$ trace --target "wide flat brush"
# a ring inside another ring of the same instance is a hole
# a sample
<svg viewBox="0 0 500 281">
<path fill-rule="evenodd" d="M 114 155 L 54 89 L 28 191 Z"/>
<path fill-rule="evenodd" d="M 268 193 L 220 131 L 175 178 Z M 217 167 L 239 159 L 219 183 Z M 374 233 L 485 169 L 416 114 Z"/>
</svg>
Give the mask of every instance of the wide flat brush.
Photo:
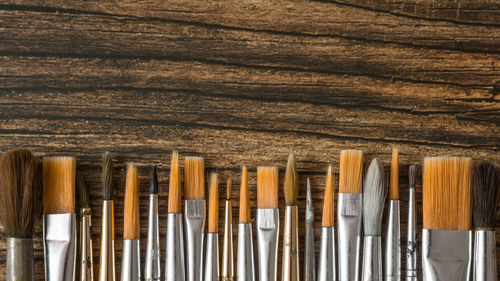
<svg viewBox="0 0 500 281">
<path fill-rule="evenodd" d="M 417 255 L 417 243 L 418 245 L 417 237 L 416 208 L 416 194 L 415 189 L 416 169 L 416 165 L 410 165 L 409 170 L 409 191 L 408 214 L 407 243 L 406 254 L 406 281 L 418 281 L 418 269 L 417 264 L 418 260 Z"/>
<path fill-rule="evenodd" d="M 206 236 L 206 260 L 204 276 L 204 281 L 219 281 L 219 242 L 218 244 L 219 237 L 218 233 L 219 215 L 219 202 L 218 181 L 218 177 L 216 173 L 211 173 L 210 177 L 209 200 L 208 227 L 208 232 Z"/>
<path fill-rule="evenodd" d="M 99 273 L 99 281 L 115 281 L 116 276 L 115 271 L 115 237 L 114 214 L 114 202 L 112 198 L 113 185 L 113 163 L 111 155 L 108 151 L 103 154 L 102 165 L 102 176 L 103 198 L 103 205 L 101 239 Z"/>
<path fill-rule="evenodd" d="M 321 231 L 320 250 L 318 268 L 318 281 L 333 281 L 337 280 L 336 276 L 335 239 L 334 210 L 334 179 L 332 166 L 329 166 L 327 172 L 323 205 L 322 224 Z"/>
<path fill-rule="evenodd" d="M 389 214 L 387 223 L 387 227 L 385 249 L 385 268 L 384 272 L 386 281 L 401 281 L 401 257 L 400 234 L 400 211 L 399 188 L 399 154 L 398 149 L 393 148 L 392 152 L 392 156 L 390 177 L 389 200 Z"/>
<path fill-rule="evenodd" d="M 232 211 L 231 192 L 232 182 L 229 178 L 226 185 L 226 198 L 225 202 L 224 223 L 223 250 L 222 257 L 222 275 L 221 277 L 222 281 L 232 281 L 234 278 L 234 262 L 233 258 L 234 254 L 233 243 L 233 226 Z"/>
<path fill-rule="evenodd" d="M 146 256 L 144 272 L 145 280 L 148 281 L 156 281 L 160 280 L 161 276 L 160 260 L 161 256 L 160 249 L 159 227 L 158 216 L 158 189 L 157 168 L 155 164 L 152 171 L 150 183 L 149 205 L 148 212 L 148 236 L 146 248 Z"/>
<path fill-rule="evenodd" d="M 248 185 L 248 174 L 246 166 L 242 166 L 242 170 L 240 192 L 240 211 L 239 215 L 238 238 L 237 268 L 237 281 L 255 281 L 254 253 L 253 248 L 252 227 L 250 215 L 250 203 Z"/>
<path fill-rule="evenodd" d="M 45 261 L 45 281 L 75 281 L 76 247 L 76 225 L 75 202 L 76 162 L 75 158 L 71 157 L 47 157 L 43 159 L 43 200 L 44 206 L 43 229 L 43 234 Z"/>
<path fill-rule="evenodd" d="M 304 254 L 305 258 L 304 267 L 304 281 L 316 281 L 316 267 L 315 262 L 314 223 L 314 210 L 312 202 L 311 189 L 311 185 L 310 180 L 311 179 L 307 178 L 307 186 L 306 203 L 305 226 L 305 239 Z"/>
<path fill-rule="evenodd" d="M 79 173 L 77 176 L 77 187 L 79 191 L 80 205 L 80 281 L 93 281 L 93 260 L 92 241 L 90 227 L 91 229 L 91 218 L 92 214 L 89 202 L 89 194 L 83 178 Z"/>
<path fill-rule="evenodd" d="M 6 270 L 5 275 L 7 281 L 34 281 L 33 241 L 33 227 L 39 205 L 39 199 L 42 189 L 42 181 L 41 162 L 39 158 L 34 156 L 28 149 L 17 149 L 5 152 L 0 159 L 0 221 L 7 238 L 6 259 Z"/>
</svg>

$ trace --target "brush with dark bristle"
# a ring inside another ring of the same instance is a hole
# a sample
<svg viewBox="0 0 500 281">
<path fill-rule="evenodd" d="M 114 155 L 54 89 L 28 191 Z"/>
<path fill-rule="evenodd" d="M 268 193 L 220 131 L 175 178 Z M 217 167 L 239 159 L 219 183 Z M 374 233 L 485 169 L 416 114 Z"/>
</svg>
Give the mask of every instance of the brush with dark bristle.
<svg viewBox="0 0 500 281">
<path fill-rule="evenodd" d="M 339 193 L 361 193 L 361 184 L 363 165 L 363 152 L 360 150 L 342 150 L 340 156 L 340 161 L 339 184 Z"/>
<path fill-rule="evenodd" d="M 204 168 L 204 159 L 201 157 L 185 157 L 184 174 L 184 183 L 185 189 L 184 196 L 186 200 L 205 200 L 205 191 Z"/>
<path fill-rule="evenodd" d="M 72 157 L 47 157 L 43 159 L 43 194 L 44 214 L 60 214 L 75 213 L 75 191 L 76 169 L 76 160 Z"/>
<path fill-rule="evenodd" d="M 111 200 L 112 195 L 113 183 L 113 164 L 112 160 L 111 155 L 109 152 L 105 152 L 103 156 L 102 163 L 102 174 L 103 196 L 103 200 Z"/>
<path fill-rule="evenodd" d="M 471 181 L 472 159 L 463 157 L 427 157 L 424 159 L 423 192 L 423 211 L 424 223 L 423 227 L 427 229 L 456 230 L 470 230 L 472 218 L 471 213 Z"/>
<path fill-rule="evenodd" d="M 326 179 L 324 199 L 323 208 L 322 223 L 322 227 L 334 227 L 334 180 L 333 169 L 331 165 L 328 168 Z"/>
<path fill-rule="evenodd" d="M 78 174 L 77 177 L 77 187 L 79 192 L 80 206 L 82 208 L 90 208 L 89 199 L 89 195 L 88 190 L 85 184 L 85 182 L 82 175 Z"/>
<path fill-rule="evenodd" d="M 397 148 L 393 148 L 392 153 L 391 169 L 390 178 L 389 199 L 390 200 L 399 200 L 399 153 Z"/>
<path fill-rule="evenodd" d="M 472 175 L 472 210 L 473 222 L 475 229 L 484 230 L 493 230 L 495 227 L 498 196 L 500 185 L 500 167 L 493 163 L 486 161 L 478 161 L 474 163 Z"/>
<path fill-rule="evenodd" d="M 416 172 L 416 166 L 414 165 L 410 165 L 409 170 L 409 187 L 411 188 L 415 188 Z"/>
<path fill-rule="evenodd" d="M 169 190 L 168 209 L 168 213 L 175 213 L 179 214 L 182 213 L 182 201 L 181 203 L 182 198 L 181 189 L 180 178 L 179 161 L 179 157 L 178 152 L 174 151 L 172 155 L 170 174 Z"/>
<path fill-rule="evenodd" d="M 218 181 L 218 177 L 217 173 L 211 173 L 210 177 L 209 202 L 208 226 L 208 233 L 218 233 L 219 213 L 219 200 Z"/>
<path fill-rule="evenodd" d="M 378 158 L 374 158 L 371 163 L 366 173 L 363 191 L 363 214 L 364 232 L 366 236 L 380 236 L 381 234 L 382 217 L 385 199 L 387 195 L 387 187 L 385 183 L 384 169 L 382 163 Z"/>
<path fill-rule="evenodd" d="M 248 223 L 251 221 L 250 214 L 250 203 L 248 185 L 248 176 L 247 167 L 243 165 L 242 170 L 241 180 L 240 193 L 240 205 L 239 222 L 242 223 Z"/>
<path fill-rule="evenodd" d="M 271 167 L 257 167 L 257 209 L 274 209 L 278 208 L 278 167 Z"/>
<path fill-rule="evenodd" d="M 296 205 L 296 203 L 298 192 L 298 177 L 296 169 L 296 163 L 295 158 L 293 153 L 290 153 L 287 164 L 286 173 L 285 171 L 284 187 L 285 201 L 286 205 Z"/>
<path fill-rule="evenodd" d="M 140 227 L 139 200 L 139 189 L 138 172 L 137 167 L 133 164 L 128 164 L 127 168 L 126 177 L 125 201 L 124 206 L 124 239 L 140 239 Z"/>
<path fill-rule="evenodd" d="M 157 171 L 157 167 L 158 166 L 154 165 L 152 171 L 150 182 L 150 194 L 158 194 L 158 186 Z"/>
</svg>

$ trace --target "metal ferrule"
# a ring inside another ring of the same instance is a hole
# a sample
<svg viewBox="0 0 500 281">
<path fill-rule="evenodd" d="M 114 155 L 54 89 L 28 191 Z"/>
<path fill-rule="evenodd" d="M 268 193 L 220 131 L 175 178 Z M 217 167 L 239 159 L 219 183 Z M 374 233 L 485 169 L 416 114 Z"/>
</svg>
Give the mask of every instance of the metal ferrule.
<svg viewBox="0 0 500 281">
<path fill-rule="evenodd" d="M 257 209 L 257 240 L 259 271 L 259 281 L 277 281 L 277 265 L 278 247 L 279 225 L 279 209 Z"/>
<path fill-rule="evenodd" d="M 389 215 L 387 223 L 387 231 L 385 249 L 385 270 L 384 272 L 386 281 L 401 281 L 401 257 L 400 234 L 400 200 L 389 200 Z"/>
<path fill-rule="evenodd" d="M 92 243 L 90 227 L 91 227 L 91 208 L 81 208 L 80 213 L 81 217 L 80 230 L 80 267 L 80 281 L 93 281 L 93 262 Z"/>
<path fill-rule="evenodd" d="M 204 281 L 219 281 L 219 246 L 218 241 L 219 235 L 216 233 L 206 233 L 206 263 L 204 269 L 205 269 L 204 274 Z"/>
<path fill-rule="evenodd" d="M 422 268 L 424 281 L 468 281 L 470 277 L 471 265 L 472 243 L 472 231 L 458 230 L 441 230 L 423 229 L 422 242 Z"/>
<path fill-rule="evenodd" d="M 474 241 L 474 253 L 473 276 L 473 281 L 497 281 L 497 275 L 496 252 L 495 231 L 491 230 L 476 230 L 474 233 L 475 238 Z"/>
<path fill-rule="evenodd" d="M 338 228 L 339 268 L 339 281 L 357 281 L 359 278 L 359 261 L 360 239 L 361 220 L 362 200 L 362 195 L 357 193 L 338 193 Z"/>
<path fill-rule="evenodd" d="M 140 244 L 139 239 L 125 239 L 123 242 L 123 253 L 122 262 L 121 277 L 121 281 L 141 281 L 141 277 L 140 262 L 141 264 L 140 255 Z"/>
<path fill-rule="evenodd" d="M 45 281 L 75 281 L 76 247 L 76 216 L 73 212 L 66 214 L 56 214 L 44 215 L 43 220 L 43 235 L 45 262 Z"/>
<path fill-rule="evenodd" d="M 182 223 L 182 214 L 174 213 L 168 213 L 167 218 L 166 250 L 165 273 L 165 281 L 185 281 L 184 238 Z"/>
<path fill-rule="evenodd" d="M 187 281 L 202 281 L 203 273 L 203 252 L 204 236 L 203 234 L 205 218 L 205 200 L 185 200 L 184 205 L 184 220 L 185 234 L 186 278 Z"/>
<path fill-rule="evenodd" d="M 415 189 L 410 187 L 409 194 L 408 214 L 407 235 L 406 262 L 406 281 L 417 281 L 418 279 L 417 254 L 418 250 L 417 246 L 418 240 L 418 235 L 416 229 L 416 208 Z"/>
<path fill-rule="evenodd" d="M 298 208 L 295 204 L 291 206 L 286 206 L 285 215 L 283 241 L 282 273 L 282 281 L 299 281 L 300 275 L 299 264 L 299 256 L 298 233 Z"/>
<path fill-rule="evenodd" d="M 148 232 L 146 250 L 146 255 L 144 272 L 144 276 L 146 281 L 156 281 L 161 279 L 160 248 L 159 235 L 158 212 L 158 194 L 150 194 L 149 199 Z"/>
<path fill-rule="evenodd" d="M 382 240 L 380 236 L 365 236 L 364 239 L 363 255 L 362 274 L 361 281 L 382 281 L 382 257 L 381 240 Z"/>
<path fill-rule="evenodd" d="M 316 279 L 315 259 L 314 232 L 314 210 L 312 207 L 312 202 L 307 202 L 306 210 L 305 229 L 305 241 L 304 254 L 305 258 L 304 267 L 304 281 L 315 281 Z M 310 198 L 307 199 L 310 200 Z"/>
<path fill-rule="evenodd" d="M 237 281 L 255 281 L 254 253 L 253 250 L 252 227 L 251 223 L 240 223 L 238 230 L 238 242 L 237 265 Z"/>
<path fill-rule="evenodd" d="M 224 231 L 222 261 L 222 272 L 221 281 L 230 281 L 234 280 L 234 263 L 233 256 L 234 258 L 233 240 L 232 209 L 232 205 L 231 200 L 226 200 L 225 204 Z"/>
<path fill-rule="evenodd" d="M 104 200 L 103 203 L 102 228 L 101 233 L 101 247 L 99 271 L 99 281 L 115 281 L 115 261 L 114 238 L 114 205 L 113 200 Z"/>
<path fill-rule="evenodd" d="M 320 252 L 319 256 L 318 273 L 318 281 L 336 281 L 336 261 L 335 254 L 336 256 L 335 241 L 335 227 L 322 227 L 321 229 Z"/>
<path fill-rule="evenodd" d="M 34 275 L 33 243 L 32 238 L 7 238 L 7 243 L 6 248 L 7 253 L 6 262 L 6 271 L 5 273 L 7 281 L 31 281 L 35 280 Z"/>
</svg>

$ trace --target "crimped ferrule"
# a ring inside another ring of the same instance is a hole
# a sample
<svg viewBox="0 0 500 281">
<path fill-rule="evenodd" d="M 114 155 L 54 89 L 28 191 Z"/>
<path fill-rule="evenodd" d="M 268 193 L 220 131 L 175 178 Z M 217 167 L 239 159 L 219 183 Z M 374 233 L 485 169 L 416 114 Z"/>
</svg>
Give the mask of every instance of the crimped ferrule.
<svg viewBox="0 0 500 281">
<path fill-rule="evenodd" d="M 312 207 L 312 202 L 307 202 L 306 210 L 305 227 L 305 241 L 304 254 L 305 258 L 304 267 L 304 281 L 316 281 L 315 253 L 314 236 L 314 210 Z M 308 201 L 310 198 L 308 195 Z"/>
<path fill-rule="evenodd" d="M 408 214 L 407 237 L 406 260 L 406 273 L 405 275 L 406 281 L 417 281 L 418 279 L 417 254 L 418 250 L 417 246 L 418 242 L 418 237 L 416 229 L 416 211 L 415 192 L 414 188 L 410 187 L 409 194 Z"/>
<path fill-rule="evenodd" d="M 101 247 L 99 271 L 99 281 L 115 281 L 115 266 L 114 231 L 114 204 L 112 200 L 104 200 L 103 203 L 102 228 L 101 235 Z"/>
<path fill-rule="evenodd" d="M 172 213 L 168 213 L 167 218 L 166 250 L 165 275 L 165 281 L 185 281 L 184 239 L 183 229 L 182 224 L 182 214 Z"/>
<path fill-rule="evenodd" d="M 230 281 L 234 280 L 234 259 L 233 261 L 234 253 L 233 245 L 232 210 L 232 205 L 231 200 L 226 200 L 225 205 L 224 228 L 223 246 L 222 261 L 222 272 L 221 281 Z"/>
<path fill-rule="evenodd" d="M 283 249 L 282 272 L 282 281 L 299 281 L 300 275 L 299 264 L 299 256 L 298 233 L 298 209 L 296 205 L 286 206 L 285 213 L 284 229 L 283 240 Z"/>
<path fill-rule="evenodd" d="M 338 193 L 338 228 L 339 268 L 339 281 L 355 281 L 359 280 L 359 260 L 360 238 L 361 221 L 362 199 L 362 195 L 358 193 Z"/>
<path fill-rule="evenodd" d="M 160 280 L 161 276 L 160 251 L 159 232 L 158 215 L 158 194 L 150 194 L 149 199 L 148 231 L 146 250 L 146 255 L 144 272 L 144 276 L 146 281 L 156 281 Z"/>
<path fill-rule="evenodd" d="M 202 281 L 203 275 L 203 253 L 204 237 L 203 233 L 205 218 L 205 200 L 185 200 L 184 205 L 184 220 L 185 234 L 186 278 L 187 281 Z"/>
<path fill-rule="evenodd" d="M 140 262 L 141 264 L 140 255 L 140 244 L 139 239 L 125 239 L 123 242 L 123 251 L 122 264 L 121 277 L 121 281 L 141 281 L 141 275 Z"/>
<path fill-rule="evenodd" d="M 257 243 L 259 262 L 259 281 L 277 281 L 277 267 L 278 247 L 279 225 L 279 209 L 257 209 Z"/>
<path fill-rule="evenodd" d="M 387 231 L 385 249 L 385 270 L 384 272 L 386 281 L 401 281 L 401 258 L 400 235 L 400 200 L 389 200 L 389 215 L 387 225 Z"/>
<path fill-rule="evenodd" d="M 80 266 L 81 264 L 80 273 L 80 281 L 94 281 L 93 272 L 93 264 L 92 241 L 90 228 L 91 226 L 91 208 L 82 208 L 80 211 L 81 218 L 80 229 Z"/>
<path fill-rule="evenodd" d="M 219 281 L 219 246 L 218 241 L 219 235 L 216 233 L 206 233 L 206 261 L 204 269 L 204 281 Z"/>
<path fill-rule="evenodd" d="M 255 281 L 254 253 L 253 248 L 252 227 L 251 223 L 240 223 L 238 229 L 238 242 L 237 265 L 237 281 Z"/>
<path fill-rule="evenodd" d="M 473 276 L 473 281 L 497 281 L 497 274 L 496 253 L 495 231 L 489 230 L 477 230 L 473 232 L 475 236 L 474 243 L 474 253 Z"/>
<path fill-rule="evenodd" d="M 361 281 L 382 281 L 382 261 L 381 236 L 365 236 L 364 239 L 363 255 L 362 274 Z"/>
<path fill-rule="evenodd" d="M 321 232 L 320 249 L 318 271 L 318 281 L 336 281 L 336 265 L 335 250 L 335 227 L 322 227 Z"/>
<path fill-rule="evenodd" d="M 6 262 L 6 273 L 5 273 L 7 281 L 34 281 L 34 270 L 33 247 L 33 242 L 32 238 L 7 238 L 7 243 L 6 248 L 7 253 Z"/>
</svg>

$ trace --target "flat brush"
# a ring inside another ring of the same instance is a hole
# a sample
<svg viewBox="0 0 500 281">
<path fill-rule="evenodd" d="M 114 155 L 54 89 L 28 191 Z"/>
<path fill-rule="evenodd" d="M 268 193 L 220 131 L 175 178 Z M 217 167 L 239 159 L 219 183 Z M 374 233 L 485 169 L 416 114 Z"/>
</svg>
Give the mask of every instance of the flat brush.
<svg viewBox="0 0 500 281">
<path fill-rule="evenodd" d="M 1 212 L 0 221 L 7 238 L 6 271 L 5 273 L 7 281 L 34 281 L 33 241 L 33 227 L 36 215 L 39 205 L 39 199 L 42 189 L 42 183 L 41 162 L 39 158 L 34 156 L 28 149 L 18 149 L 5 152 L 0 159 L 0 214 Z"/>
<path fill-rule="evenodd" d="M 224 231 L 223 246 L 222 269 L 222 275 L 221 277 L 222 281 L 232 281 L 234 278 L 234 262 L 233 258 L 234 254 L 233 243 L 233 232 L 232 211 L 231 192 L 231 188 L 232 184 L 231 179 L 227 179 L 226 190 L 225 210 L 224 217 Z"/>
<path fill-rule="evenodd" d="M 155 164 L 152 171 L 150 183 L 149 205 L 148 212 L 148 236 L 146 250 L 146 255 L 144 272 L 145 280 L 148 281 L 156 281 L 160 280 L 161 276 L 160 260 L 161 256 L 160 251 L 159 233 L 158 212 L 158 189 L 157 168 Z"/>
<path fill-rule="evenodd" d="M 259 261 L 259 281 L 277 281 L 277 276 L 278 241 L 279 233 L 279 221 L 278 198 L 278 169 L 275 167 L 257 167 L 257 244 Z"/>
<path fill-rule="evenodd" d="M 186 264 L 186 277 L 187 281 L 202 281 L 204 271 L 203 270 L 204 227 L 205 225 L 205 192 L 204 169 L 204 161 L 202 157 L 186 157 L 184 169 L 184 185 L 185 190 L 184 194 L 185 198 L 184 205 L 185 246 Z"/>
<path fill-rule="evenodd" d="M 172 155 L 170 174 L 168 206 L 167 224 L 166 245 L 165 279 L 167 281 L 185 281 L 184 241 L 182 210 L 182 200 L 179 165 L 179 157 L 178 152 L 174 151 Z"/>
<path fill-rule="evenodd" d="M 389 194 L 389 215 L 387 225 L 387 231 L 385 247 L 385 270 L 384 272 L 386 281 L 401 281 L 401 257 L 400 234 L 400 211 L 399 188 L 399 154 L 398 149 L 393 148 L 392 153 Z"/>
<path fill-rule="evenodd" d="M 335 281 L 336 279 L 335 237 L 334 216 L 334 179 L 332 166 L 329 165 L 326 179 L 323 209 L 322 224 L 321 231 L 320 250 L 318 270 L 318 281 Z"/>
<path fill-rule="evenodd" d="M 305 227 L 305 244 L 304 251 L 305 255 L 304 270 L 304 281 L 316 281 L 315 251 L 314 248 L 314 210 L 312 202 L 311 189 L 310 179 L 307 177 L 307 187 L 306 204 Z"/>
<path fill-rule="evenodd" d="M 367 171 L 363 188 L 363 207 L 364 239 L 362 275 L 362 281 L 382 281 L 382 264 L 381 233 L 382 218 L 385 200 L 387 193 L 387 188 L 385 182 L 384 169 L 382 164 L 378 158 L 374 158 L 371 163 Z"/>
<path fill-rule="evenodd" d="M 89 195 L 82 175 L 77 175 L 77 187 L 79 191 L 80 205 L 80 263 L 81 267 L 80 270 L 80 281 L 93 281 L 93 262 L 92 241 L 90 227 L 91 229 L 91 218 L 92 214 L 91 209 L 89 203 Z"/>
<path fill-rule="evenodd" d="M 219 214 L 219 206 L 218 177 L 216 173 L 211 173 L 210 177 L 209 202 L 208 225 L 208 232 L 206 236 L 206 260 L 204 276 L 204 281 L 219 281 L 219 246 L 218 242 L 219 238 L 218 232 Z"/>
<path fill-rule="evenodd" d="M 47 157 L 43 159 L 43 201 L 44 205 L 43 228 L 43 233 L 45 264 L 45 281 L 75 281 L 76 247 L 76 225 L 75 202 L 76 160 L 72 157 Z"/>
<path fill-rule="evenodd" d="M 250 203 L 248 185 L 248 175 L 246 166 L 242 166 L 242 170 L 240 192 L 240 211 L 239 215 L 238 238 L 237 268 L 237 281 L 255 281 L 254 255 L 252 233 L 252 226 L 250 216 Z"/>
<path fill-rule="evenodd" d="M 359 256 L 360 240 L 362 201 L 361 189 L 363 158 L 363 152 L 359 150 L 342 150 L 340 156 L 339 188 L 338 203 L 338 221 L 339 273 L 339 281 L 357 281 L 359 272 Z"/>
<path fill-rule="evenodd" d="M 416 165 L 410 165 L 409 170 L 409 192 L 408 215 L 407 242 L 406 255 L 406 281 L 418 281 L 417 255 L 417 237 L 416 208 L 415 189 L 416 169 Z"/>
<path fill-rule="evenodd" d="M 109 152 L 105 152 L 102 161 L 102 176 L 103 198 L 103 207 L 102 220 L 100 256 L 99 273 L 99 281 L 116 281 L 115 268 L 115 237 L 114 214 L 114 202 L 112 198 L 113 182 L 113 161 Z"/>
<path fill-rule="evenodd" d="M 296 164 L 294 154 L 290 153 L 285 174 L 284 186 L 285 202 L 286 203 L 284 224 L 283 245 L 282 276 L 282 281 L 299 281 L 300 278 L 298 234 L 298 208 L 296 203 L 298 191 L 298 175 L 296 169 Z"/>
<path fill-rule="evenodd" d="M 423 219 L 422 252 L 422 263 L 423 277 L 425 281 L 464 281 L 469 280 L 471 268 L 472 241 L 471 224 L 471 179 L 472 159 L 460 157 L 426 157 L 424 161 L 423 174 Z"/>
<path fill-rule="evenodd" d="M 133 164 L 128 164 L 127 166 L 124 210 L 123 251 L 121 275 L 121 281 L 136 281 L 141 280 L 140 259 L 140 236 L 139 193 L 138 171 L 136 166 Z"/>
<path fill-rule="evenodd" d="M 485 161 L 479 161 L 474 163 L 472 175 L 472 215 L 474 227 L 474 233 L 475 239 L 474 250 L 473 281 L 492 281 L 497 280 L 496 245 L 495 236 L 495 226 L 498 195 L 498 191 L 500 187 L 500 167 L 492 163 Z"/>
</svg>

